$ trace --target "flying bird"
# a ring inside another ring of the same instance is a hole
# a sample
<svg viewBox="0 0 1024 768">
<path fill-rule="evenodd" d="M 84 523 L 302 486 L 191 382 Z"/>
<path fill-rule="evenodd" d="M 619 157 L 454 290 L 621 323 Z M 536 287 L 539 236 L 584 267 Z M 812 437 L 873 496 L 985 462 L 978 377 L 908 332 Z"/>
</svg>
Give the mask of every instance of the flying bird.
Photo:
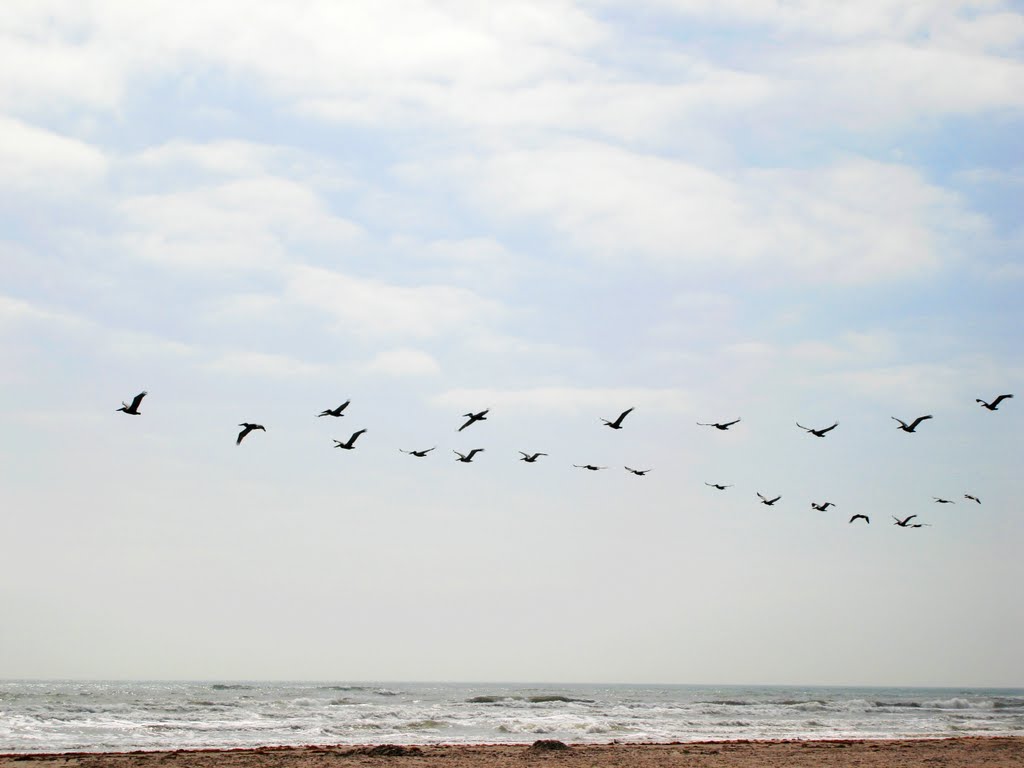
<svg viewBox="0 0 1024 768">
<path fill-rule="evenodd" d="M 486 420 L 486 415 L 490 410 L 486 409 L 476 414 L 468 413 L 462 415 L 468 419 L 457 431 L 460 432 L 467 427 L 478 421 Z"/>
<path fill-rule="evenodd" d="M 724 490 L 729 487 L 733 487 L 731 485 L 715 484 L 705 482 L 705 485 L 714 488 L 718 490 Z"/>
<path fill-rule="evenodd" d="M 937 497 L 933 497 L 935 503 L 946 504 L 951 504 L 956 503 L 950 500 L 943 498 Z"/>
<path fill-rule="evenodd" d="M 353 433 L 346 442 L 335 440 L 333 440 L 336 448 L 342 448 L 348 450 L 354 449 L 355 443 L 359 436 L 368 431 L 364 428 Z"/>
<path fill-rule="evenodd" d="M 855 514 L 850 518 L 849 523 L 853 523 L 856 519 L 863 519 L 866 523 L 870 524 L 870 520 L 868 516 L 863 514 Z"/>
<path fill-rule="evenodd" d="M 135 396 L 130 405 L 122 401 L 122 407 L 115 410 L 131 415 L 142 415 L 138 409 L 143 398 L 148 394 L 145 390 Z"/>
<path fill-rule="evenodd" d="M 740 422 L 742 419 L 737 419 L 731 422 L 723 423 L 705 423 L 697 422 L 698 425 L 705 426 L 711 426 L 717 429 L 722 430 L 727 430 L 733 425 Z"/>
<path fill-rule="evenodd" d="M 456 461 L 466 463 L 470 463 L 473 459 L 476 454 L 485 450 L 486 449 L 481 448 L 473 449 L 467 454 L 463 454 L 457 451 L 452 451 L 457 454 L 459 458 L 456 459 Z"/>
<path fill-rule="evenodd" d="M 778 496 L 773 499 L 768 499 L 759 492 L 757 492 L 757 496 L 761 499 L 761 503 L 766 505 L 771 506 L 781 499 L 781 496 Z"/>
<path fill-rule="evenodd" d="M 812 429 L 796 423 L 797 426 L 809 433 L 820 438 L 838 426 L 838 422 L 829 427 L 820 429 Z"/>
<path fill-rule="evenodd" d="M 643 470 L 639 470 L 631 468 L 626 465 L 625 469 L 629 472 L 634 474 L 638 476 L 643 476 L 652 470 L 651 469 Z"/>
<path fill-rule="evenodd" d="M 985 408 L 991 411 L 998 410 L 998 406 L 1001 401 L 1005 399 L 1010 399 L 1015 396 L 1012 394 L 1002 394 L 997 397 L 990 403 L 980 399 L 976 399 L 976 402 L 981 404 Z"/>
<path fill-rule="evenodd" d="M 579 468 L 583 468 L 591 471 L 595 471 L 604 469 L 607 467 L 601 467 L 589 464 L 582 465 L 578 465 L 574 464 L 573 466 Z"/>
<path fill-rule="evenodd" d="M 838 506 L 831 502 L 827 501 L 821 504 L 811 502 L 811 507 L 819 511 L 826 511 L 829 506 Z"/>
<path fill-rule="evenodd" d="M 344 411 L 350 403 L 350 399 L 345 402 L 334 409 L 327 409 L 318 414 L 318 417 L 328 416 L 339 417 L 345 415 L 341 412 Z"/>
<path fill-rule="evenodd" d="M 402 452 L 417 457 L 421 458 L 426 456 L 430 452 L 436 449 L 437 446 L 435 446 L 430 449 L 422 450 L 410 450 L 398 449 Z"/>
<path fill-rule="evenodd" d="M 522 457 L 520 460 L 529 463 L 535 463 L 540 456 L 547 456 L 548 454 L 539 452 L 531 454 L 519 451 Z"/>
<path fill-rule="evenodd" d="M 964 498 L 975 501 L 977 504 L 981 504 L 980 499 L 977 497 L 970 494 L 964 494 Z"/>
<path fill-rule="evenodd" d="M 634 408 L 632 407 L 622 412 L 614 421 L 609 421 L 602 418 L 601 420 L 606 426 L 617 430 L 622 428 L 622 422 L 624 419 Z"/>
<path fill-rule="evenodd" d="M 918 425 L 924 421 L 933 418 L 931 415 L 925 415 L 916 419 L 908 425 L 907 423 L 895 417 L 891 417 L 892 419 L 897 421 L 901 425 L 897 428 L 909 433 L 914 433 Z"/>
<path fill-rule="evenodd" d="M 909 521 L 917 517 L 916 513 L 915 515 L 911 515 L 901 520 L 893 515 L 894 522 L 895 521 L 894 525 L 901 527 L 908 527 Z"/>
<path fill-rule="evenodd" d="M 251 432 L 255 430 L 259 430 L 266 431 L 264 426 L 258 424 L 246 423 L 242 423 L 238 425 L 244 428 L 238 435 L 236 441 L 236 445 L 239 445 L 246 436 Z"/>
</svg>

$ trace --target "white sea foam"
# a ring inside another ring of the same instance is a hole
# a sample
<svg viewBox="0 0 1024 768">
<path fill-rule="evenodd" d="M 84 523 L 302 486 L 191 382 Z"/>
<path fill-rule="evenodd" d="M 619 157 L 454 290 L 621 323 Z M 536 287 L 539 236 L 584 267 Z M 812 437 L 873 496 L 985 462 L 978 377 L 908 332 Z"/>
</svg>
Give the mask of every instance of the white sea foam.
<svg viewBox="0 0 1024 768">
<path fill-rule="evenodd" d="M 310 683 L 58 683 L 0 682 L 0 752 L 133 750 L 304 744 L 324 744 L 529 742 L 545 736 L 570 742 L 647 741 L 692 741 L 708 739 L 934 737 L 959 733 L 1024 734 L 1024 690 L 952 690 L 658 686 L 615 686 L 401 685 Z"/>
</svg>

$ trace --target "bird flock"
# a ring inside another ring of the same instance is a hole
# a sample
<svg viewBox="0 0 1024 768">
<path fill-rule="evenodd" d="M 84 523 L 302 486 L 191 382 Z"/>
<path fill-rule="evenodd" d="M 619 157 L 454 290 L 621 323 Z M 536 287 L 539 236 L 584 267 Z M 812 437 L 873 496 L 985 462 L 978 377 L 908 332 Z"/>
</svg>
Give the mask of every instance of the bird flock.
<svg viewBox="0 0 1024 768">
<path fill-rule="evenodd" d="M 140 406 L 148 391 L 142 391 L 133 398 L 130 404 L 122 401 L 122 406 L 115 411 L 135 416 L 141 415 Z M 913 434 L 922 423 L 933 418 L 930 414 L 917 417 L 908 423 L 896 417 L 890 417 L 898 423 L 897 430 Z M 460 432 L 479 422 L 487 420 L 489 408 L 478 412 L 468 412 L 462 415 L 465 420 L 455 432 Z M 333 439 L 335 449 L 355 450 L 357 438 L 368 431 L 365 427 L 354 432 L 344 441 Z M 244 439 L 254 431 L 267 431 L 262 424 L 243 422 L 237 425 L 243 429 L 236 436 L 236 445 L 240 445 Z M 797 427 L 818 438 L 824 438 L 840 425 L 838 421 L 829 426 L 820 428 L 811 428 L 796 422 Z M 894 525 L 901 528 L 922 528 L 931 525 L 923 522 L 911 522 L 919 516 L 914 514 L 903 518 L 893 516 Z M 989 411 L 997 411 L 1000 403 L 1015 396 L 1009 393 L 999 395 L 990 402 L 976 397 L 976 402 Z M 614 420 L 599 419 L 604 425 L 614 430 L 621 430 L 625 419 L 635 408 L 630 407 L 619 414 Z M 351 401 L 347 400 L 334 408 L 325 409 L 316 416 L 342 418 Z M 700 426 L 708 426 L 720 431 L 727 431 L 742 420 L 738 418 L 728 422 L 695 422 Z M 457 462 L 469 463 L 486 448 L 475 448 L 466 453 L 453 450 Z M 428 449 L 397 449 L 402 453 L 418 458 L 425 458 L 436 449 L 436 445 Z M 549 454 L 542 452 L 520 452 L 520 461 L 532 464 Z M 763 505 L 772 507 L 783 498 L 780 494 L 770 499 L 759 491 L 755 493 Z M 830 501 L 818 502 L 811 501 L 811 508 L 823 512 L 837 505 Z M 571 465 L 577 468 L 595 472 L 609 468 L 588 463 Z M 627 472 L 640 477 L 646 476 L 652 469 L 639 469 L 623 466 Z M 730 484 L 704 482 L 705 486 L 721 491 L 734 487 Z M 850 516 L 849 524 L 862 519 L 867 525 L 871 522 L 868 515 L 858 513 Z M 951 499 L 932 497 L 935 503 L 943 505 L 956 503 Z M 981 505 L 980 497 L 965 493 L 963 498 Z"/>
</svg>

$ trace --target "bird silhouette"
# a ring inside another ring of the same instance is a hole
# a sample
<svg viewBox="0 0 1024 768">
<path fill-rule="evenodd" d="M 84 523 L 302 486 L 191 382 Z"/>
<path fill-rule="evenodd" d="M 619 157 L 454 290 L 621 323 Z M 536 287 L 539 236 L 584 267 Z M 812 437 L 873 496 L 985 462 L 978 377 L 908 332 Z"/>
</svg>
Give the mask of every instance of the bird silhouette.
<svg viewBox="0 0 1024 768">
<path fill-rule="evenodd" d="M 976 402 L 981 404 L 981 406 L 991 411 L 996 411 L 1000 402 L 1005 399 L 1010 399 L 1014 397 L 1013 394 L 1002 394 L 997 397 L 990 403 L 980 399 L 976 399 Z"/>
<path fill-rule="evenodd" d="M 824 437 L 829 432 L 838 426 L 838 422 L 829 427 L 828 428 L 816 429 L 808 428 L 798 423 L 796 425 L 807 432 L 819 438 Z"/>
<path fill-rule="evenodd" d="M 463 454 L 457 451 L 452 451 L 457 454 L 459 458 L 456 459 L 456 461 L 466 463 L 472 462 L 473 458 L 476 454 L 485 450 L 486 449 L 481 448 L 473 449 L 467 454 Z"/>
<path fill-rule="evenodd" d="M 854 514 L 848 522 L 851 523 L 858 519 L 863 519 L 866 523 L 870 524 L 870 520 L 868 516 L 863 514 Z"/>
<path fill-rule="evenodd" d="M 914 433 L 918 425 L 924 421 L 933 418 L 931 415 L 927 415 L 919 417 L 909 424 L 895 417 L 891 417 L 892 419 L 897 421 L 901 425 L 897 428 L 909 433 Z"/>
<path fill-rule="evenodd" d="M 398 449 L 402 452 L 417 457 L 421 458 L 426 456 L 430 452 L 436 449 L 437 446 L 435 446 L 430 449 L 422 450 L 410 450 Z"/>
<path fill-rule="evenodd" d="M 346 442 L 344 442 L 337 440 L 333 440 L 336 448 L 340 448 L 350 450 L 354 449 L 355 443 L 359 436 L 368 431 L 364 428 L 353 433 Z"/>
<path fill-rule="evenodd" d="M 344 411 L 350 403 L 349 399 L 333 410 L 327 409 L 318 414 L 318 417 L 328 416 L 339 417 L 345 415 L 341 412 Z"/>
<path fill-rule="evenodd" d="M 604 469 L 607 467 L 601 467 L 589 464 L 579 465 L 573 464 L 574 467 L 588 469 L 586 470 L 595 471 Z"/>
<path fill-rule="evenodd" d="M 238 425 L 244 428 L 238 435 L 236 441 L 236 445 L 239 445 L 246 436 L 251 432 L 255 430 L 259 430 L 266 431 L 264 426 L 258 424 L 246 423 L 242 423 Z"/>
<path fill-rule="evenodd" d="M 522 457 L 520 460 L 529 463 L 535 463 L 540 456 L 547 456 L 548 454 L 539 452 L 531 454 L 519 451 Z"/>
<path fill-rule="evenodd" d="M 901 527 L 908 527 L 909 521 L 917 517 L 916 513 L 915 515 L 911 515 L 901 520 L 893 515 L 894 522 L 895 521 L 894 525 Z"/>
<path fill-rule="evenodd" d="M 602 418 L 601 420 L 606 426 L 617 430 L 622 428 L 622 420 L 635 408 L 631 407 L 624 411 L 613 421 L 609 421 Z"/>
<path fill-rule="evenodd" d="M 468 419 L 457 431 L 461 432 L 463 430 L 467 427 L 478 421 L 486 420 L 486 415 L 490 409 L 486 409 L 478 413 L 467 413 L 462 415 Z"/>
<path fill-rule="evenodd" d="M 629 472 L 634 474 L 638 476 L 643 476 L 652 470 L 651 469 L 643 470 L 639 470 L 631 468 L 626 465 L 625 469 Z"/>
<path fill-rule="evenodd" d="M 757 492 L 757 496 L 761 499 L 761 503 L 766 505 L 771 506 L 781 499 L 781 496 L 778 496 L 773 499 L 768 499 L 759 492 Z"/>
<path fill-rule="evenodd" d="M 935 503 L 944 504 L 951 504 L 955 503 L 954 501 L 939 497 L 933 497 Z"/>
<path fill-rule="evenodd" d="M 826 511 L 829 506 L 838 506 L 831 502 L 827 501 L 821 504 L 811 502 L 811 507 L 819 511 Z"/>
<path fill-rule="evenodd" d="M 964 494 L 964 498 L 975 501 L 977 504 L 981 504 L 980 499 L 977 497 L 970 494 Z"/>
<path fill-rule="evenodd" d="M 122 401 L 122 407 L 115 411 L 123 412 L 130 415 L 141 415 L 141 413 L 138 409 L 142 400 L 148 393 L 144 391 L 135 396 L 130 405 Z"/>
<path fill-rule="evenodd" d="M 717 429 L 722 431 L 727 430 L 733 425 L 740 422 L 742 419 L 737 419 L 731 422 L 723 423 L 705 423 L 697 422 L 698 425 L 705 426 L 711 426 Z"/>
<path fill-rule="evenodd" d="M 717 484 L 708 483 L 705 481 L 705 485 L 716 489 L 721 491 L 733 486 L 729 485 Z"/>
</svg>

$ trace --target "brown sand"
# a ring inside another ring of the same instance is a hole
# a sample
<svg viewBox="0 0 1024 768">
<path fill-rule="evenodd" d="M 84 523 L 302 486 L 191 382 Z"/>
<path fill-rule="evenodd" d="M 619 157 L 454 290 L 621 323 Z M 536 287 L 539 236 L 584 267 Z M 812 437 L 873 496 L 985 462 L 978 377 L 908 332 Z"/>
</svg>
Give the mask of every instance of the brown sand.
<svg viewBox="0 0 1024 768">
<path fill-rule="evenodd" d="M 482 768 L 550 766 L 561 768 L 787 768 L 843 766 L 862 768 L 936 768 L 1024 767 L 1024 737 L 969 737 L 931 740 L 852 740 L 760 742 L 752 741 L 651 745 L 574 745 L 567 749 L 542 749 L 525 745 L 452 745 L 409 747 L 291 747 L 236 750 L 213 750 L 86 754 L 0 755 L 0 768 L 213 768 L 345 768 L 357 766 L 383 768 Z"/>
</svg>

